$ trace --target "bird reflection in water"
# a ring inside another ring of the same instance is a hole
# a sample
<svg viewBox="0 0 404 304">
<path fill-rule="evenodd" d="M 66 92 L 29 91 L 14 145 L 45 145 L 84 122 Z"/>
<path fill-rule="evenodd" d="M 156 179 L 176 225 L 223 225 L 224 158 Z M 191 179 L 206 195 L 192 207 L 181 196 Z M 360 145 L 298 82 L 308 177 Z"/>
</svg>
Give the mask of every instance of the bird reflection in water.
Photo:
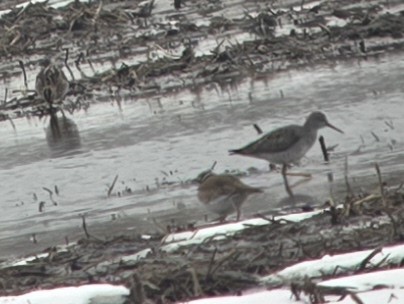
<svg viewBox="0 0 404 304">
<path fill-rule="evenodd" d="M 55 153 L 59 154 L 63 154 L 69 151 L 75 150 L 81 147 L 81 141 L 79 132 L 78 128 L 76 124 L 72 119 L 68 118 L 64 115 L 60 117 L 57 116 L 57 113 L 52 113 L 50 116 L 50 121 L 48 125 L 46 131 L 46 138 L 49 148 Z"/>
</svg>

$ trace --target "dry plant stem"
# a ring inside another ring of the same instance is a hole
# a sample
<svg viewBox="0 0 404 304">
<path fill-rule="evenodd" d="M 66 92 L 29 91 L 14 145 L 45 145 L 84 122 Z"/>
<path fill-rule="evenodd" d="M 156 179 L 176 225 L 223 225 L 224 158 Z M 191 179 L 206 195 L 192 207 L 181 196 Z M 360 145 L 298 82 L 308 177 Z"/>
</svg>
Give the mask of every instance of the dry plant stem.
<svg viewBox="0 0 404 304">
<path fill-rule="evenodd" d="M 119 175 L 116 175 L 114 179 L 112 184 L 111 185 L 108 190 L 107 196 L 110 197 L 110 196 L 117 181 Z"/>
<path fill-rule="evenodd" d="M 380 142 L 380 140 L 378 136 L 372 131 L 371 133 L 375 139 L 377 141 L 375 142 Z"/>
<path fill-rule="evenodd" d="M 358 295 L 352 292 L 349 292 L 349 294 L 353 301 L 358 304 L 364 304 L 364 303 L 358 296 Z"/>
<path fill-rule="evenodd" d="M 137 304 L 141 304 L 144 303 L 145 298 L 143 285 L 137 273 L 135 272 L 134 272 L 131 278 L 130 298 Z"/>
<path fill-rule="evenodd" d="M 3 104 L 4 106 L 7 102 L 8 94 L 8 88 L 5 88 L 5 94 Z"/>
<path fill-rule="evenodd" d="M 329 162 L 329 156 L 325 143 L 324 137 L 322 136 L 320 136 L 319 139 L 319 141 L 321 149 L 323 156 L 325 162 Z"/>
<path fill-rule="evenodd" d="M 286 172 L 287 177 L 288 176 L 292 176 L 301 177 L 308 178 L 308 179 L 312 178 L 312 175 L 309 173 L 293 172 Z"/>
<path fill-rule="evenodd" d="M 43 187 L 43 191 L 44 190 L 49 193 L 49 195 L 51 202 L 55 205 L 57 205 L 57 203 L 58 202 L 54 201 L 53 197 L 53 193 L 49 188 Z"/>
<path fill-rule="evenodd" d="M 85 217 L 84 215 L 80 216 L 82 217 L 82 227 L 85 233 L 87 239 L 91 238 L 90 237 L 90 233 L 89 235 L 86 224 Z"/>
<path fill-rule="evenodd" d="M 384 188 L 382 179 L 379 165 L 377 164 L 379 163 L 375 163 L 376 173 L 377 171 L 378 181 L 379 185 L 380 193 L 382 200 L 383 207 L 387 207 L 387 203 L 384 192 Z"/>
<path fill-rule="evenodd" d="M 64 63 L 67 69 L 68 70 L 71 77 L 72 81 L 75 81 L 74 75 L 71 70 L 68 64 L 69 53 L 69 49 L 67 48 L 65 48 L 65 58 Z"/>
<path fill-rule="evenodd" d="M 24 84 L 26 91 L 28 88 L 27 81 L 27 77 L 24 64 L 22 60 L 18 60 L 21 70 L 22 68 L 24 80 Z"/>
<path fill-rule="evenodd" d="M 260 128 L 258 124 L 254 124 L 253 126 L 258 134 L 262 134 L 263 132 L 261 128 Z"/>
<path fill-rule="evenodd" d="M 380 198 L 381 196 L 378 194 L 371 194 L 359 200 L 352 203 L 352 205 L 356 206 L 366 202 L 372 201 Z"/>
<path fill-rule="evenodd" d="M 235 252 L 234 248 L 233 250 L 231 250 L 229 254 L 221 259 L 221 260 L 217 262 L 216 266 L 212 269 L 211 274 L 211 275 L 215 275 L 214 274 L 225 262 L 229 260 L 234 256 L 238 254 L 236 250 Z"/>
<path fill-rule="evenodd" d="M 197 276 L 195 269 L 192 267 L 191 266 L 188 270 L 188 271 L 191 275 L 193 283 L 193 295 L 195 296 L 199 296 L 203 294 L 200 283 Z"/>
<path fill-rule="evenodd" d="M 351 197 L 353 194 L 352 188 L 351 187 L 349 183 L 348 176 L 348 159 L 346 156 L 345 160 L 344 169 L 344 176 L 347 192 L 347 196 Z"/>
<path fill-rule="evenodd" d="M 14 131 L 16 132 L 16 127 L 13 120 L 12 121 L 12 117 L 11 119 L 9 116 L 7 117 L 10 122 L 12 126 Z"/>
<path fill-rule="evenodd" d="M 357 273 L 358 273 L 365 270 L 367 265 L 372 258 L 376 255 L 382 251 L 382 247 L 379 247 L 375 249 L 360 263 L 359 268 L 354 272 Z"/>
<path fill-rule="evenodd" d="M 216 254 L 218 249 L 217 248 L 216 246 L 215 249 L 210 260 L 207 273 L 206 274 L 205 280 L 207 280 L 211 272 L 213 264 L 214 264 Z"/>
<path fill-rule="evenodd" d="M 211 167 L 211 168 L 209 169 L 213 171 L 217 163 L 217 161 L 214 161 L 214 162 Z"/>
</svg>

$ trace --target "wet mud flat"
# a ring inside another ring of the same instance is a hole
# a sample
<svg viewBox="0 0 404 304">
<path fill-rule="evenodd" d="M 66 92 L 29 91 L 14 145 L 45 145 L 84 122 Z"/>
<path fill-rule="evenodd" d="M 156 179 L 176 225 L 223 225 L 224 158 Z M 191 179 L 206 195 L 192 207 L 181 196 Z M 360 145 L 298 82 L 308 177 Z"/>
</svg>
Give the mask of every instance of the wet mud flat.
<svg viewBox="0 0 404 304">
<path fill-rule="evenodd" d="M 239 81 L 248 78 L 257 79 L 266 78 L 280 70 L 353 58 L 364 60 L 372 56 L 379 56 L 386 52 L 399 51 L 403 48 L 404 9 L 399 1 L 372 1 L 364 3 L 359 1 L 312 2 L 274 1 L 269 3 L 257 1 L 241 3 L 233 1 L 215 2 L 204 2 L 176 1 L 181 6 L 176 10 L 169 4 L 156 1 L 132 2 L 120 1 L 83 3 L 76 1 L 55 9 L 44 3 L 37 3 L 15 8 L 1 17 L 0 26 L 5 35 L 1 37 L 1 58 L 0 73 L 5 81 L 14 77 L 24 81 L 25 89 L 8 91 L 0 108 L 2 119 L 47 115 L 46 107 L 27 86 L 27 75 L 24 66 L 38 65 L 40 59 L 46 57 L 57 58 L 58 65 L 64 65 L 71 80 L 70 97 L 62 107 L 69 112 L 84 110 L 93 102 L 107 101 L 112 97 L 119 103 L 122 97 L 155 97 L 189 89 L 196 94 L 203 86 L 215 84 L 220 89 L 225 90 L 236 86 Z M 103 65 L 103 71 L 97 70 L 94 65 Z"/>
<path fill-rule="evenodd" d="M 149 98 L 189 89 L 197 95 L 202 87 L 213 84 L 220 90 L 236 87 L 238 82 L 248 78 L 268 78 L 281 70 L 356 58 L 361 60 L 391 52 L 401 52 L 403 47 L 404 13 L 399 1 L 371 1 L 364 4 L 359 1 L 311 2 L 249 1 L 241 3 L 234 1 L 176 1 L 179 10 L 174 9 L 174 3 L 162 8 L 160 2 L 114 1 L 83 3 L 77 1 L 55 9 L 41 2 L 14 9 L 0 18 L 0 27 L 5 34 L 0 39 L 1 73 L 3 80 L 18 79 L 25 84 L 23 90 L 8 90 L 0 107 L 0 117 L 4 120 L 47 116 L 47 107 L 28 87 L 23 68 L 35 65 L 45 56 L 55 56 L 70 74 L 71 84 L 68 101 L 60 107 L 67 112 L 84 111 L 94 103 L 114 100 L 119 104 L 122 97 Z M 278 285 L 262 284 L 260 276 L 268 275 L 297 262 L 325 255 L 364 249 L 374 249 L 403 242 L 403 193 L 400 187 L 388 188 L 381 182 L 375 193 L 348 193 L 340 208 L 331 207 L 319 215 L 298 223 L 268 219 L 268 226 L 252 227 L 220 241 L 212 239 L 197 245 L 181 247 L 167 253 L 162 242 L 167 232 L 145 235 L 119 235 L 112 237 L 93 235 L 83 222 L 83 238 L 63 248 L 48 248 L 45 255 L 22 265 L 11 266 L 6 262 L 0 272 L 0 294 L 5 295 L 23 293 L 34 289 L 105 282 L 126 285 L 132 292 L 127 303 L 168 303 L 196 298 L 205 295 L 236 294 L 248 288 L 263 285 L 270 288 Z M 309 281 L 276 283 L 289 286 L 297 297 L 300 291 L 313 294 L 313 303 L 321 303 L 321 293 L 334 292 L 314 289 Z M 374 270 L 380 265 L 369 265 L 366 259 L 356 273 Z M 144 256 L 132 259 L 126 256 L 143 251 Z M 107 66 L 104 71 L 96 71 L 94 64 Z M 214 43 L 200 47 L 209 38 Z"/>
<path fill-rule="evenodd" d="M 230 236 L 219 239 L 213 237 L 196 244 L 184 244 L 176 247 L 176 242 L 169 242 L 164 234 L 119 236 L 107 239 L 101 236 L 91 235 L 91 227 L 87 227 L 83 221 L 83 238 L 74 244 L 46 249 L 35 258 L 23 263 L 11 264 L 3 264 L 0 271 L 2 295 L 23 293 L 31 290 L 81 284 L 102 283 L 123 284 L 132 291 L 125 303 L 173 303 L 205 296 L 228 294 L 237 295 L 247 289 L 259 286 L 269 289 L 286 285 L 297 300 L 303 293 L 310 296 L 312 303 L 322 303 L 325 294 L 350 295 L 352 291 L 345 289 L 322 289 L 314 286 L 315 280 L 351 274 L 360 274 L 382 269 L 400 268 L 402 263 L 382 263 L 376 264 L 369 262 L 384 246 L 402 243 L 404 230 L 404 193 L 401 187 L 391 187 L 381 184 L 380 188 L 370 193 L 348 194 L 345 200 L 336 206 L 333 205 L 317 215 L 299 222 L 262 217 L 269 223 L 259 227 L 252 226 Z M 371 253 L 354 269 L 337 269 L 332 273 L 316 278 L 301 278 L 294 280 L 282 280 L 262 281 L 263 277 L 274 274 L 288 266 L 304 261 L 320 258 L 327 254 L 331 255 L 355 251 L 371 249 Z"/>
</svg>

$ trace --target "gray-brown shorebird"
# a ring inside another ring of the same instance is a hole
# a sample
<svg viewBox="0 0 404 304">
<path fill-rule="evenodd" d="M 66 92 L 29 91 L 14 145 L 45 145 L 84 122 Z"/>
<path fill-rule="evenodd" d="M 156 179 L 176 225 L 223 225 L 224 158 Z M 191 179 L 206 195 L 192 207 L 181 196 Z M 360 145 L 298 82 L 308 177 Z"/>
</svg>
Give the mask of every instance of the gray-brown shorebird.
<svg viewBox="0 0 404 304">
<path fill-rule="evenodd" d="M 219 215 L 219 221 L 224 221 L 227 216 L 233 212 L 237 212 L 237 222 L 240 218 L 241 211 L 240 210 L 241 206 L 250 194 L 262 192 L 261 189 L 249 186 L 243 183 L 235 176 L 225 174 L 219 175 L 214 174 L 211 170 L 202 172 L 198 177 L 197 180 L 200 184 L 198 188 L 198 200 L 203 203 L 209 211 Z"/>
<path fill-rule="evenodd" d="M 35 86 L 37 94 L 43 99 L 51 105 L 53 103 L 62 101 L 68 91 L 69 87 L 69 82 L 66 77 L 64 73 L 60 68 L 53 64 L 51 62 L 49 59 L 45 59 L 42 64 L 43 66 L 42 70 L 39 73 L 36 78 L 36 82 Z"/>
<path fill-rule="evenodd" d="M 266 134 L 257 140 L 239 149 L 229 150 L 230 154 L 237 154 L 266 160 L 271 163 L 282 165 L 282 174 L 284 178 L 286 190 L 290 196 L 293 196 L 287 181 L 286 175 L 287 167 L 290 164 L 298 163 L 299 161 L 315 143 L 317 136 L 317 131 L 322 128 L 329 127 L 343 134 L 343 131 L 329 123 L 324 113 L 320 112 L 312 112 L 307 118 L 303 126 L 297 125 L 290 125 L 276 129 Z"/>
</svg>

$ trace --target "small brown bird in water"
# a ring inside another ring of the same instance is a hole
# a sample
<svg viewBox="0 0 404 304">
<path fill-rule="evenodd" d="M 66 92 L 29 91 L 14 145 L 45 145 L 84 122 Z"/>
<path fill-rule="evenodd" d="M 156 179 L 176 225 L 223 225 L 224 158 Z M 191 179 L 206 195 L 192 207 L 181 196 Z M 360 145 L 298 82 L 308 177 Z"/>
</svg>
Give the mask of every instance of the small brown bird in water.
<svg viewBox="0 0 404 304">
<path fill-rule="evenodd" d="M 37 94 L 43 99 L 51 105 L 53 103 L 62 101 L 68 91 L 69 87 L 69 82 L 66 77 L 64 73 L 60 68 L 53 64 L 51 62 L 49 59 L 45 59 L 42 64 L 43 66 L 42 70 L 39 73 L 36 78 L 36 82 L 35 86 Z"/>
<path fill-rule="evenodd" d="M 235 176 L 223 174 L 218 176 L 210 170 L 202 172 L 198 177 L 197 180 L 200 184 L 198 188 L 198 199 L 205 205 L 208 210 L 219 215 L 219 219 L 222 223 L 228 215 L 234 212 L 237 212 L 237 222 L 240 217 L 240 208 L 249 195 L 262 192 L 261 189 L 249 186 L 243 183 Z"/>
</svg>

